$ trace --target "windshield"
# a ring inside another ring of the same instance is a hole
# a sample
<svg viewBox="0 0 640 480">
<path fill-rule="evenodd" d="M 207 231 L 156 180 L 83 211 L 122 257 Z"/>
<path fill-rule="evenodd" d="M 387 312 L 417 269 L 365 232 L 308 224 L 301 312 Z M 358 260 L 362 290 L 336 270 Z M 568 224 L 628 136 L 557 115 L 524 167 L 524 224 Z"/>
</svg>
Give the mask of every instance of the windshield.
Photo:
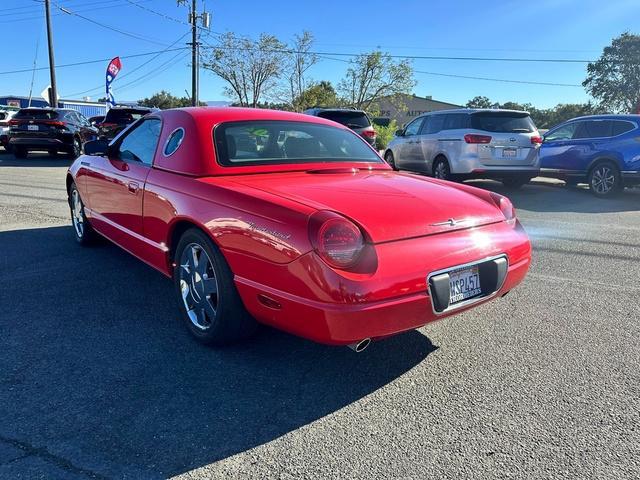
<svg viewBox="0 0 640 480">
<path fill-rule="evenodd" d="M 382 161 L 362 139 L 350 131 L 330 126 L 304 122 L 274 121 L 248 121 L 221 124 L 213 131 L 218 161 L 223 165 L 230 166 L 309 163 L 314 162 L 365 162 L 382 163 Z"/>
<path fill-rule="evenodd" d="M 514 133 L 530 133 L 534 132 L 536 128 L 530 116 L 526 113 L 504 112 L 480 112 L 472 115 L 472 128 L 491 132 Z"/>
<path fill-rule="evenodd" d="M 333 111 L 330 110 L 326 111 L 320 111 L 318 114 L 319 117 L 331 120 L 351 128 L 365 128 L 370 126 L 370 121 L 364 112 L 358 111 L 349 111 L 335 110 Z"/>
</svg>

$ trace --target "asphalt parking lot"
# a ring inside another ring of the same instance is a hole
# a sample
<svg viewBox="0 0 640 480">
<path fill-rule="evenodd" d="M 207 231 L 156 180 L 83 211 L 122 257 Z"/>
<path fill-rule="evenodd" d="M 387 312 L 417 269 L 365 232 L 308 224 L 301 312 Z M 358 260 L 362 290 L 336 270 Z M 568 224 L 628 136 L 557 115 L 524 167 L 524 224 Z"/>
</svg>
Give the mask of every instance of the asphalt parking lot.
<svg viewBox="0 0 640 480">
<path fill-rule="evenodd" d="M 534 262 L 526 282 L 507 296 L 466 313 L 375 344 L 359 355 L 346 348 L 326 347 L 266 328 L 248 343 L 217 350 L 195 344 L 180 323 L 169 280 L 109 243 L 83 249 L 73 241 L 63 180 L 69 160 L 35 155 L 23 161 L 0 153 L 0 427 L 0 478 L 272 478 L 442 478 L 631 479 L 640 475 L 640 188 L 609 201 L 596 199 L 583 189 L 571 189 L 549 182 L 537 182 L 509 194 L 534 244 Z M 497 182 L 474 182 L 480 186 L 506 193 Z"/>
</svg>

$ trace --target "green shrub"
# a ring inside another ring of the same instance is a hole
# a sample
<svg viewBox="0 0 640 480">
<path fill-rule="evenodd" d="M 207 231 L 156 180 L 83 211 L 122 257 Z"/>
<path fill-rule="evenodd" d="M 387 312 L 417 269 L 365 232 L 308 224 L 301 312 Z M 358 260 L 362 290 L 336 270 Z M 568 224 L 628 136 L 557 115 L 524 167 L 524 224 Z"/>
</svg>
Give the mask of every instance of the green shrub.
<svg viewBox="0 0 640 480">
<path fill-rule="evenodd" d="M 397 124 L 395 120 L 391 120 L 388 126 L 382 126 L 374 123 L 373 125 L 376 132 L 377 132 L 376 143 L 376 148 L 379 150 L 385 150 L 388 144 L 393 138 L 395 133 L 398 128 Z"/>
</svg>

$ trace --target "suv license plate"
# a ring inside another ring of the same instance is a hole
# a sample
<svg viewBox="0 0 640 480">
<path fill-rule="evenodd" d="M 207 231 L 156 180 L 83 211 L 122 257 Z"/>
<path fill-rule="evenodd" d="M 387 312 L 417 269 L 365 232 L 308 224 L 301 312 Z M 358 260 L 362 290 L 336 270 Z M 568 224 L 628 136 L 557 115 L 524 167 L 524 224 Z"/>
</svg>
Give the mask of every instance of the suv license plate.
<svg viewBox="0 0 640 480">
<path fill-rule="evenodd" d="M 515 148 L 505 148 L 502 150 L 502 154 L 503 158 L 512 158 L 517 156 L 517 149 Z"/>
<path fill-rule="evenodd" d="M 38 125 L 27 125 L 27 129 L 30 131 L 38 131 L 39 129 Z"/>
<path fill-rule="evenodd" d="M 449 304 L 451 305 L 479 295 L 482 293 L 480 285 L 479 272 L 478 266 L 474 266 L 455 271 L 449 272 L 450 290 L 450 295 Z"/>
</svg>

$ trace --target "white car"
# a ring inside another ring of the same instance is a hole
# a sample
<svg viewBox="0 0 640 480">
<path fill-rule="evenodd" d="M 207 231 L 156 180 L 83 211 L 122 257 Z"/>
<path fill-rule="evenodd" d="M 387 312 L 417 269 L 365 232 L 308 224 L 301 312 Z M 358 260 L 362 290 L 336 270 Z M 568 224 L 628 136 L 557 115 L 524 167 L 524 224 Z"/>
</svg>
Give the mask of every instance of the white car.
<svg viewBox="0 0 640 480">
<path fill-rule="evenodd" d="M 0 144 L 6 151 L 8 144 L 9 122 L 15 113 L 15 111 L 11 110 L 4 110 L 0 109 Z"/>
<path fill-rule="evenodd" d="M 500 180 L 508 187 L 517 188 L 539 174 L 539 163 L 538 152 L 542 139 L 528 112 L 498 109 L 456 109 L 431 112 L 417 117 L 404 128 L 396 132 L 396 136 L 389 144 L 384 154 L 385 160 L 396 169 L 424 173 L 445 180 L 462 180 L 472 178 L 492 178 Z"/>
</svg>

